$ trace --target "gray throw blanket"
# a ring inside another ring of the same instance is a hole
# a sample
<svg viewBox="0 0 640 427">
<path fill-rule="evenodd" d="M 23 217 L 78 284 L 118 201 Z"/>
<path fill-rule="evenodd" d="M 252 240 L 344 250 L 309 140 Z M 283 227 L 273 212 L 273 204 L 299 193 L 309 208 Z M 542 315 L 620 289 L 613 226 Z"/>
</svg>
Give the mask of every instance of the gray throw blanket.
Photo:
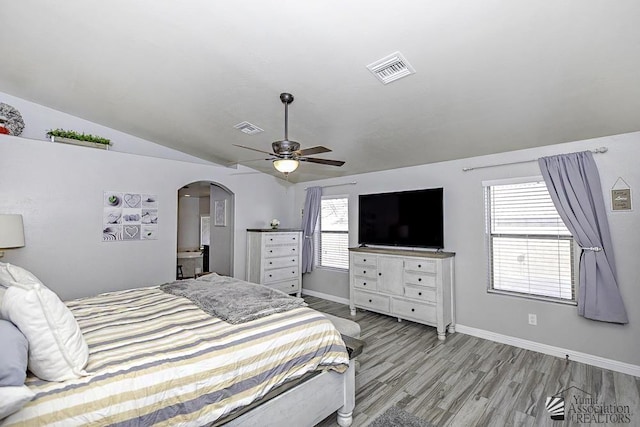
<svg viewBox="0 0 640 427">
<path fill-rule="evenodd" d="M 302 298 L 292 297 L 283 292 L 264 286 L 225 276 L 220 276 L 216 274 L 209 274 L 196 279 L 181 280 L 161 285 L 160 289 L 166 293 L 187 298 L 204 311 L 213 316 L 232 324 L 242 323 L 273 314 L 286 311 L 307 305 Z"/>
</svg>

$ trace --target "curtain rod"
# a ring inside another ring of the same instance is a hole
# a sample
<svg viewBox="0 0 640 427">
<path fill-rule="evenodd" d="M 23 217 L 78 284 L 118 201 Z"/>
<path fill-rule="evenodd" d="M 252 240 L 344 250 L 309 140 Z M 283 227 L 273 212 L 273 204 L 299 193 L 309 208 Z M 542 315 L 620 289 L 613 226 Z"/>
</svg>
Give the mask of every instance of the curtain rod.
<svg viewBox="0 0 640 427">
<path fill-rule="evenodd" d="M 465 167 L 461 169 L 465 172 L 470 171 L 477 169 L 487 168 L 501 166 L 518 164 L 534 162 L 539 159 L 530 159 L 532 160 L 527 160 L 511 162 L 492 164 L 488 165 L 484 165 L 473 167 Z M 601 147 L 592 150 L 588 150 L 595 154 L 602 153 L 606 153 L 609 149 L 606 147 Z"/>
<path fill-rule="evenodd" d="M 346 183 L 338 184 L 323 186 L 321 186 L 321 188 L 325 188 L 341 186 L 348 185 L 354 185 L 358 183 L 355 180 L 354 182 L 350 182 Z M 304 189 L 305 191 L 310 187 L 305 187 Z"/>
</svg>

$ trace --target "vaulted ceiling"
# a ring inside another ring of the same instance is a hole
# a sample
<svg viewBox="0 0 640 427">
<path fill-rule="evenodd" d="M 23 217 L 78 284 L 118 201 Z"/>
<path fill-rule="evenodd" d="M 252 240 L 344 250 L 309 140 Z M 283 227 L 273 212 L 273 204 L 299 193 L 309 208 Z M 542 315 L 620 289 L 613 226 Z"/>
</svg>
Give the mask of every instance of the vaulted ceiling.
<svg viewBox="0 0 640 427">
<path fill-rule="evenodd" d="M 0 18 L 1 53 L 0 91 L 77 116 L 220 164 L 240 163 L 278 175 L 262 154 L 233 146 L 239 144 L 270 152 L 271 143 L 284 137 L 284 109 L 278 94 L 290 91 L 296 99 L 289 109 L 289 137 L 305 147 L 323 145 L 334 151 L 314 156 L 347 161 L 342 168 L 304 163 L 288 179 L 298 182 L 494 153 L 640 130 L 640 2 L 636 0 L 571 0 L 555 1 L 513 0 L 277 1 L 68 0 L 55 2 L 32 0 L 9 0 L 2 3 Z M 366 66 L 396 51 L 401 52 L 417 73 L 385 85 L 378 81 Z M 245 120 L 265 130 L 261 134 L 246 135 L 233 127 Z"/>
</svg>

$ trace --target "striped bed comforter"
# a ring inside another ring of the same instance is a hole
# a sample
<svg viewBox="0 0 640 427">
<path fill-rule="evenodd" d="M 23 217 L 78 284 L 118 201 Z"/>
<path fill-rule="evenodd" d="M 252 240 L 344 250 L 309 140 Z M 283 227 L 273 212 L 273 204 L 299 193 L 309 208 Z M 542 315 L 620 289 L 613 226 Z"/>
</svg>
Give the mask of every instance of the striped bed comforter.
<svg viewBox="0 0 640 427">
<path fill-rule="evenodd" d="M 170 426 L 183 425 L 206 425 L 263 396 L 275 387 L 314 370 L 332 369 L 342 373 L 347 368 L 348 358 L 343 341 L 329 320 L 314 310 L 304 307 L 272 315 L 242 324 L 232 325 L 209 315 L 184 298 L 165 293 L 155 287 L 113 292 L 66 302 L 78 321 L 89 347 L 88 376 L 63 382 L 46 382 L 32 376 L 27 377 L 27 384 L 37 396 L 21 410 L 0 422 L 4 425 L 51 425 L 66 426 L 81 425 L 144 426 L 154 424 Z"/>
</svg>

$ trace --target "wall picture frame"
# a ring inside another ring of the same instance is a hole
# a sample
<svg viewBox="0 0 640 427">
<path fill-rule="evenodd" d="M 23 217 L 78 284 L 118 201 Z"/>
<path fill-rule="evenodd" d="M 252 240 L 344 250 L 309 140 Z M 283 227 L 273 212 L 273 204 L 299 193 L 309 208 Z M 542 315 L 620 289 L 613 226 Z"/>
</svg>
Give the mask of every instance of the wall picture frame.
<svg viewBox="0 0 640 427">
<path fill-rule="evenodd" d="M 226 200 L 225 199 L 221 200 L 214 200 L 214 226 L 221 227 L 225 227 L 227 222 L 226 213 Z"/>
</svg>

